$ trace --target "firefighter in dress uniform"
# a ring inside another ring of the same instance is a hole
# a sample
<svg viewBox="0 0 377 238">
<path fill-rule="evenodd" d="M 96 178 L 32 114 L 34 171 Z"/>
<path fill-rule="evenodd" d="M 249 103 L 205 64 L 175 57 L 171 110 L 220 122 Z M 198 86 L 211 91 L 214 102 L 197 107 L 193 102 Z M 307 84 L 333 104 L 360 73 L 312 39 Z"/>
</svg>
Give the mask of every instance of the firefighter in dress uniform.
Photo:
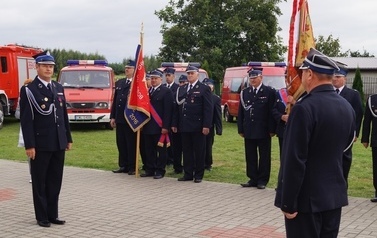
<svg viewBox="0 0 377 238">
<path fill-rule="evenodd" d="M 279 207 L 284 214 L 286 233 L 287 237 L 337 237 L 341 218 L 342 207 L 348 205 L 347 187 L 342 168 L 343 152 L 352 145 L 355 134 L 355 114 L 350 104 L 343 98 L 336 94 L 331 83 L 335 70 L 339 69 L 334 61 L 320 52 L 312 48 L 305 59 L 302 67 L 302 84 L 307 94 L 300 99 L 292 108 L 285 131 L 282 154 L 281 176 L 279 178 L 275 201 L 275 206 Z"/>
<path fill-rule="evenodd" d="M 338 94 L 346 99 L 350 104 L 355 111 L 356 119 L 356 132 L 355 143 L 359 135 L 360 129 L 363 116 L 364 113 L 362 100 L 360 94 L 357 90 L 353 89 L 347 87 L 346 82 L 346 77 L 348 73 L 348 69 L 347 69 L 345 64 L 338 62 L 337 63 L 339 70 L 335 72 L 332 82 L 334 89 Z M 352 145 L 348 150 L 344 152 L 343 159 L 343 172 L 345 180 L 348 182 L 348 175 L 351 167 L 352 159 Z"/>
<path fill-rule="evenodd" d="M 175 173 L 182 173 L 182 166 L 180 161 L 175 154 L 175 150 L 174 148 L 180 141 L 179 135 L 175 133 L 172 133 L 170 129 L 169 134 L 169 136 L 171 140 L 171 146 L 167 148 L 167 165 L 173 165 L 173 166 Z M 175 81 L 175 69 L 171 67 L 166 67 L 163 72 L 165 76 L 166 82 L 166 83 L 162 85 L 165 86 L 171 90 L 174 96 L 179 86 Z"/>
<path fill-rule="evenodd" d="M 222 135 L 222 129 L 221 104 L 221 100 L 219 96 L 215 94 L 214 93 L 214 82 L 212 79 L 206 78 L 201 82 L 203 83 L 210 87 L 212 95 L 213 113 L 213 117 L 212 122 L 209 133 L 206 137 L 206 148 L 205 165 L 205 169 L 209 171 L 213 170 L 212 169 L 213 160 L 212 149 L 214 142 L 215 132 L 216 130 L 216 135 Z"/>
<path fill-rule="evenodd" d="M 30 160 L 33 198 L 35 214 L 38 225 L 44 227 L 50 227 L 51 223 L 61 225 L 65 224 L 65 221 L 60 219 L 58 215 L 58 203 L 62 182 L 65 155 L 65 151 L 71 149 L 72 141 L 63 86 L 51 80 L 53 73 L 55 62 L 53 56 L 44 54 L 36 57 L 36 65 L 37 75 L 33 81 L 21 88 L 20 101 L 20 119 L 26 154 Z"/>
<path fill-rule="evenodd" d="M 272 110 L 274 105 L 276 90 L 263 84 L 262 70 L 256 69 L 252 69 L 248 71 L 250 86 L 241 91 L 237 122 L 238 128 L 238 132 L 244 139 L 246 163 L 246 171 L 249 181 L 240 185 L 243 187 L 256 187 L 259 189 L 265 189 L 265 187 L 269 181 L 271 166 L 271 137 L 274 136 L 276 124 L 272 116 Z"/>
<path fill-rule="evenodd" d="M 162 72 L 158 70 L 155 70 L 150 73 L 151 81 L 151 86 L 149 90 L 150 104 L 153 109 L 151 113 L 152 118 L 143 126 L 142 132 L 144 141 L 146 158 L 145 161 L 145 172 L 139 176 L 144 177 L 154 177 L 154 179 L 160 179 L 164 177 L 166 171 L 165 169 L 167 161 L 166 149 L 169 142 L 165 136 L 168 136 L 171 125 L 173 106 L 173 94 L 171 90 L 164 86 L 162 86 Z"/>
<path fill-rule="evenodd" d="M 178 181 L 193 181 L 196 183 L 201 183 L 204 175 L 205 153 L 205 143 L 206 135 L 208 135 L 211 126 L 213 115 L 213 110 L 211 93 L 210 88 L 199 81 L 199 69 L 194 66 L 188 66 L 186 69 L 188 81 L 189 83 L 179 87 L 176 94 L 176 99 L 175 112 L 173 117 L 172 128 L 173 133 L 179 131 L 181 134 L 182 142 L 183 158 L 184 176 L 178 179 Z"/>
<path fill-rule="evenodd" d="M 375 191 L 374 197 L 371 200 L 371 202 L 377 203 L 377 94 L 372 94 L 374 95 L 369 96 L 367 100 L 364 114 L 364 118 L 362 128 L 362 135 L 361 142 L 365 148 L 371 147 L 372 153 L 372 157 L 373 179 L 373 184 Z"/>
<path fill-rule="evenodd" d="M 128 96 L 135 67 L 135 61 L 130 60 L 125 67 L 125 72 L 126 78 L 119 79 L 115 84 L 115 90 L 110 116 L 110 123 L 111 127 L 116 128 L 116 140 L 118 151 L 118 162 L 119 168 L 112 171 L 115 173 L 128 173 L 128 175 L 135 175 L 136 141 L 136 132 L 134 132 L 127 122 L 124 115 L 124 111 L 127 105 L 128 100 Z"/>
</svg>

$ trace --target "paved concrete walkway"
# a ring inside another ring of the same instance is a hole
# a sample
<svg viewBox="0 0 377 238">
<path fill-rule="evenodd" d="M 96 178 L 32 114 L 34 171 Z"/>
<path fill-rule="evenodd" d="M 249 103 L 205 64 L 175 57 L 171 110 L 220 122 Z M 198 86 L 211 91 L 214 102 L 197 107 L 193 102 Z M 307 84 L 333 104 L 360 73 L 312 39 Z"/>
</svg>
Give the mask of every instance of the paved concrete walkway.
<svg viewBox="0 0 377 238">
<path fill-rule="evenodd" d="M 52 224 L 50 228 L 39 227 L 35 222 L 27 163 L 14 162 L 0 159 L 0 237 L 8 238 L 15 237 L 71 237 L 88 238 L 99 237 L 103 238 L 118 237 L 144 238 L 148 237 L 159 238 L 167 237 L 230 238 L 247 237 L 254 238 L 263 237 L 276 238 L 285 237 L 283 214 L 273 206 L 275 191 L 271 189 L 259 190 L 255 188 L 242 188 L 238 185 L 203 181 L 200 185 L 192 182 L 180 182 L 172 178 L 165 178 L 158 180 L 151 178 L 138 178 L 124 174 L 115 174 L 111 172 L 71 167 L 65 167 L 63 185 L 60 198 L 60 217 L 68 222 L 62 226 Z M 350 198 L 350 206 L 344 207 L 339 237 L 354 237 L 373 238 L 377 237 L 377 205 L 364 198 Z"/>
</svg>

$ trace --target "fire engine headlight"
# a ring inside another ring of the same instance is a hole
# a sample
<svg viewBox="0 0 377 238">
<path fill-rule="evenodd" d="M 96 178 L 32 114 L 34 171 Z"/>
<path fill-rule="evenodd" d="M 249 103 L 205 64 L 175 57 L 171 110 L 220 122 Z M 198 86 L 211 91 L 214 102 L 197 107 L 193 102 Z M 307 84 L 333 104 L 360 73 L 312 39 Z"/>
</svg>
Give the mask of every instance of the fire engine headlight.
<svg viewBox="0 0 377 238">
<path fill-rule="evenodd" d="M 67 102 L 66 105 L 67 109 L 71 109 L 72 108 L 71 104 Z"/>
<path fill-rule="evenodd" d="M 96 103 L 95 109 L 96 108 L 103 108 L 101 109 L 105 108 L 109 108 L 108 107 L 109 104 L 106 102 L 100 102 Z"/>
</svg>

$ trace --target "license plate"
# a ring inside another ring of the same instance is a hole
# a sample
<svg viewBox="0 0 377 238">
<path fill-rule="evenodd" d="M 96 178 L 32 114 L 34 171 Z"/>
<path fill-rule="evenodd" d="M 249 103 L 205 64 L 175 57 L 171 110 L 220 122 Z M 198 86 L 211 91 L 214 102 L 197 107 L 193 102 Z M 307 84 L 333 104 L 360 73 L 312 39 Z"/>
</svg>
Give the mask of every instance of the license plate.
<svg viewBox="0 0 377 238">
<path fill-rule="evenodd" d="M 92 119 L 92 116 L 90 115 L 75 115 L 75 119 L 78 120 L 87 120 Z"/>
</svg>

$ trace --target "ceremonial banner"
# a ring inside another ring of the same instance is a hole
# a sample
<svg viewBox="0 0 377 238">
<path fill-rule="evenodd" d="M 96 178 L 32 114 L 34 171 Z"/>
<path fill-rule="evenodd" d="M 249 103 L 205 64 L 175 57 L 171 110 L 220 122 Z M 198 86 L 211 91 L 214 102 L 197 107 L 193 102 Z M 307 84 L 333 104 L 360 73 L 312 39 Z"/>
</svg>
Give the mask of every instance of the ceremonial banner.
<svg viewBox="0 0 377 238">
<path fill-rule="evenodd" d="M 145 69 L 143 57 L 142 48 L 140 43 L 137 48 L 135 60 L 135 70 L 128 97 L 128 103 L 126 107 L 124 112 L 125 118 L 128 123 L 135 133 L 137 131 L 150 120 L 150 102 L 145 76 Z"/>
<path fill-rule="evenodd" d="M 312 26 L 309 14 L 308 4 L 307 0 L 293 0 L 293 7 L 290 25 L 289 35 L 288 56 L 287 84 L 288 93 L 296 99 L 300 97 L 304 90 L 301 84 L 301 76 L 298 67 L 302 64 L 310 49 L 311 48 L 315 48 L 315 43 Z M 295 19 L 298 18 L 298 21 Z M 298 25 L 295 24 L 298 22 Z"/>
</svg>

